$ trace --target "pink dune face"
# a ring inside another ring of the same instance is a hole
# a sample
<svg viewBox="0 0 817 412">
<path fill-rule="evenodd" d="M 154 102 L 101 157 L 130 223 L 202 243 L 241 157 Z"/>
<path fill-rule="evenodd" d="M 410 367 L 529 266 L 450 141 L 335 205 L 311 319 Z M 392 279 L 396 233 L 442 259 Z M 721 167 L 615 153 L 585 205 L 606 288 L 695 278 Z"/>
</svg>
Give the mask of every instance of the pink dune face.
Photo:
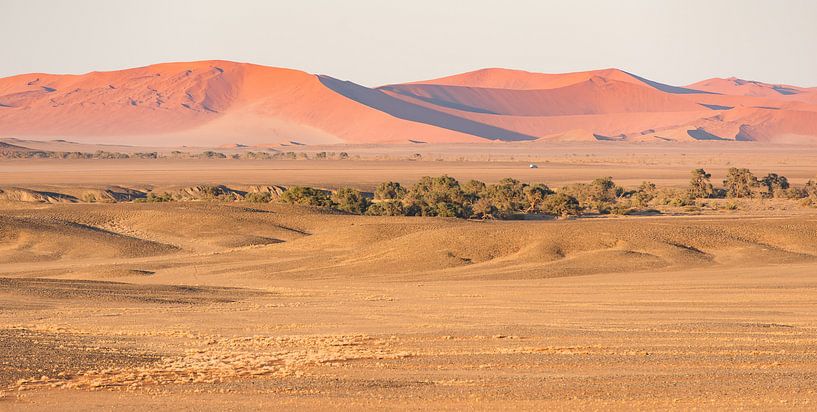
<svg viewBox="0 0 817 412">
<path fill-rule="evenodd" d="M 79 141 L 106 142 L 135 142 L 166 145 L 193 144 L 203 145 L 237 143 L 253 144 L 297 141 L 305 143 L 335 143 L 348 141 L 357 143 L 398 142 L 424 138 L 439 142 L 463 142 L 479 140 L 473 136 L 416 122 L 402 120 L 344 97 L 322 85 L 317 76 L 298 71 L 222 61 L 163 64 L 115 72 L 91 73 L 79 76 L 33 74 L 0 79 L 0 134 L 5 136 L 74 138 Z"/>
<path fill-rule="evenodd" d="M 526 71 L 497 68 L 490 68 L 431 80 L 414 82 L 408 84 L 434 84 L 438 85 L 520 90 L 539 90 L 560 88 L 583 82 L 595 77 L 628 82 L 634 82 L 634 77 L 618 69 L 608 69 L 560 74 L 535 73 Z"/>
<path fill-rule="evenodd" d="M 732 77 L 727 79 L 719 78 L 715 78 L 702 81 L 688 86 L 690 88 L 720 94 L 736 96 L 746 96 L 766 98 L 785 101 L 799 100 L 809 96 L 814 97 L 814 90 L 788 85 L 775 85 L 754 81 L 749 81 Z"/>
<path fill-rule="evenodd" d="M 817 134 L 817 90 L 733 79 L 711 79 L 683 87 L 665 85 L 616 69 L 560 74 L 548 74 L 502 69 L 487 69 L 431 80 L 371 88 L 325 76 L 317 76 L 300 71 L 224 61 L 162 64 L 127 70 L 76 75 L 29 74 L 0 79 L 0 135 L 5 137 L 66 138 L 87 142 L 165 145 L 196 145 L 275 144 L 293 141 L 308 144 L 339 143 L 407 143 L 413 141 L 436 143 L 494 141 L 654 141 L 753 140 L 773 143 L 812 142 Z"/>
</svg>

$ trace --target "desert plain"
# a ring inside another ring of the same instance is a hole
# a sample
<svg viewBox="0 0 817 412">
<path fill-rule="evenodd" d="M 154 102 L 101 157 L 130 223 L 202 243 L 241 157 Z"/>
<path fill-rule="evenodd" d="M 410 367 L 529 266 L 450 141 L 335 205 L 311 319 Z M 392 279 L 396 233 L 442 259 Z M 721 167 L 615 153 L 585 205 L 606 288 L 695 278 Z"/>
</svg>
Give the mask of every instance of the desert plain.
<svg viewBox="0 0 817 412">
<path fill-rule="evenodd" d="M 153 203 L 0 201 L 0 410 L 84 410 L 407 409 L 627 410 L 638 409 L 814 409 L 817 394 L 817 209 L 770 199 L 750 199 L 732 209 L 625 216 L 585 216 L 571 219 L 499 220 L 353 215 L 320 208 L 276 203 L 200 201 Z M 426 175 L 448 174 L 460 180 L 479 179 L 491 183 L 505 177 L 560 186 L 608 175 L 627 188 L 649 179 L 660 186 L 685 187 L 691 168 L 705 167 L 718 182 L 729 167 L 748 167 L 759 173 L 777 172 L 798 186 L 817 175 L 816 153 L 808 148 L 747 142 L 698 142 L 694 144 L 544 144 L 534 143 L 297 147 L 293 151 L 346 151 L 347 160 L 135 159 L 7 159 L 0 162 L 0 186 L 74 195 L 111 186 L 139 189 L 175 188 L 198 184 L 350 186 L 369 192 L 384 179 L 411 183 Z M 50 142 L 40 148 L 52 150 L 68 143 Z"/>
</svg>

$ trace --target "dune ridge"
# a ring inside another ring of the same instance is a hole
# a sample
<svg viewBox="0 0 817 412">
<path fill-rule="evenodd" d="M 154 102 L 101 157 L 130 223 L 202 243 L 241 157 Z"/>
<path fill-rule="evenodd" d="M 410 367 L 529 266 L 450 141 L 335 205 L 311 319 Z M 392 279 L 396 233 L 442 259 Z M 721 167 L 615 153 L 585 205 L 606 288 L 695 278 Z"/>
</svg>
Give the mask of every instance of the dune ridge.
<svg viewBox="0 0 817 412">
<path fill-rule="evenodd" d="M 0 234 L 0 254 L 4 259 L 0 271 L 52 276 L 71 274 L 85 278 L 110 278 L 111 273 L 140 277 L 136 270 L 152 272 L 156 278 L 187 278 L 190 262 L 208 262 L 197 270 L 199 275 L 216 276 L 228 267 L 233 280 L 262 278 L 303 279 L 316 277 L 359 278 L 363 276 L 444 280 L 549 278 L 605 273 L 718 266 L 727 267 L 759 264 L 808 263 L 817 260 L 814 221 L 795 217 L 770 219 L 748 217 L 739 221 L 729 217 L 661 218 L 629 218 L 626 225 L 619 219 L 601 219 L 582 221 L 460 221 L 448 219 L 393 217 L 366 217 L 328 213 L 305 207 L 272 204 L 249 207 L 207 203 L 161 204 L 50 205 L 39 207 L 18 204 L 1 219 L 4 229 Z M 69 262 L 79 257 L 87 264 L 74 268 Z"/>
<path fill-rule="evenodd" d="M 491 141 L 563 141 L 578 133 L 580 140 L 610 140 L 644 142 L 719 140 L 814 144 L 817 140 L 817 89 L 736 79 L 709 79 L 683 87 L 664 84 L 618 69 L 552 74 L 493 68 L 428 80 L 371 88 L 325 75 L 315 75 L 296 70 L 217 60 L 169 63 L 109 72 L 93 72 L 80 75 L 26 74 L 0 79 L 0 136 L 37 139 L 69 138 L 84 143 L 173 146 L 178 145 L 218 146 L 239 143 L 247 145 L 405 143 L 413 142 L 448 143 Z"/>
</svg>

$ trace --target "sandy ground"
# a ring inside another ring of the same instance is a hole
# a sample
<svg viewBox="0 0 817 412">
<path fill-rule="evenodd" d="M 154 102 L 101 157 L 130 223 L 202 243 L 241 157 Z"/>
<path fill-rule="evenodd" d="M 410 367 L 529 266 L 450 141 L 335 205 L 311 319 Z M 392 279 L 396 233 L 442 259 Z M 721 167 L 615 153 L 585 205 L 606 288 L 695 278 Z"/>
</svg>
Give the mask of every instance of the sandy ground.
<svg viewBox="0 0 817 412">
<path fill-rule="evenodd" d="M 780 208 L 767 201 L 705 216 L 612 217 L 571 220 L 482 222 L 432 218 L 351 216 L 314 209 L 272 204 L 186 202 L 166 204 L 48 204 L 0 202 L 0 348 L 0 410 L 129 410 L 353 409 L 606 409 L 815 409 L 817 368 L 817 216 L 812 208 Z M 341 161 L 151 160 L 8 160 L 0 162 L 0 185 L 61 190 L 110 185 L 157 188 L 205 183 L 347 186 L 370 189 L 383 180 L 413 181 L 424 175 L 449 174 L 463 180 L 475 178 L 491 182 L 508 176 L 554 186 L 609 175 L 627 187 L 648 179 L 660 185 L 684 186 L 691 168 L 705 167 L 717 182 L 730 166 L 749 167 L 758 174 L 775 171 L 799 185 L 817 174 L 817 151 L 802 148 L 747 145 L 601 145 L 537 145 L 411 146 L 297 147 L 295 151 L 348 151 L 353 159 Z M 407 160 L 420 152 L 422 161 Z"/>
<path fill-rule="evenodd" d="M 625 409 L 813 409 L 817 398 L 817 311 L 817 214 L 774 217 L 631 217 L 558 221 L 474 222 L 451 219 L 359 217 L 279 205 L 191 203 L 171 204 L 82 204 L 50 205 L 10 203 L 0 205 L 0 363 L 0 409 L 26 410 L 81 409 L 136 409 L 231 410 L 294 407 L 306 409 Z"/>
<path fill-rule="evenodd" d="M 534 143 L 453 145 L 416 145 L 304 146 L 277 148 L 282 151 L 306 152 L 311 155 L 323 151 L 349 153 L 351 160 L 178 160 L 168 159 L 146 160 L 0 160 L 0 186 L 49 187 L 117 185 L 154 187 L 202 184 L 297 184 L 333 188 L 347 185 L 369 190 L 386 179 L 410 183 L 423 176 L 448 174 L 462 180 L 473 179 L 494 182 L 506 177 L 558 186 L 570 183 L 588 181 L 601 176 L 611 176 L 621 185 L 636 186 L 647 179 L 661 186 L 683 186 L 688 183 L 690 169 L 702 167 L 712 173 L 714 182 L 722 179 L 729 167 L 749 167 L 757 175 L 775 172 L 788 177 L 792 183 L 802 184 L 816 176 L 817 152 L 813 147 L 785 146 L 766 146 L 756 143 L 724 142 L 700 142 L 693 144 L 624 144 L 612 142 L 593 144 L 540 144 Z M 65 150 L 66 143 L 14 142 L 45 150 Z M 112 150 L 105 146 L 83 145 L 73 150 L 93 151 L 97 149 Z M 408 160 L 416 153 L 421 155 L 421 161 Z M 132 147 L 131 151 L 152 150 Z M 187 149 L 197 153 L 204 149 Z M 534 162 L 539 168 L 528 168 Z"/>
</svg>

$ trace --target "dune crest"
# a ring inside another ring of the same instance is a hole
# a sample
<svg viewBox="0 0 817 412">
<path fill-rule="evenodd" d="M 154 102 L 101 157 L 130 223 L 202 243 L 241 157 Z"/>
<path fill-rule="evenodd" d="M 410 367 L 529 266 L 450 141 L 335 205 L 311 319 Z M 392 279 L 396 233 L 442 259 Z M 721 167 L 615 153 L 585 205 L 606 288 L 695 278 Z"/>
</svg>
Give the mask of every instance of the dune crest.
<svg viewBox="0 0 817 412">
<path fill-rule="evenodd" d="M 325 75 L 315 75 L 296 70 L 215 60 L 158 64 L 134 69 L 76 75 L 28 74 L 0 79 L 0 136 L 36 139 L 71 139 L 79 142 L 166 146 L 191 145 L 216 147 L 228 144 L 257 145 L 305 144 L 438 143 L 461 143 L 487 141 L 540 141 L 561 140 L 581 129 L 581 139 L 647 142 L 717 140 L 779 142 L 817 142 L 817 89 L 736 79 L 711 79 L 681 87 L 663 84 L 616 68 L 561 74 L 549 74 L 497 68 L 485 69 L 436 79 L 371 88 Z"/>
</svg>

